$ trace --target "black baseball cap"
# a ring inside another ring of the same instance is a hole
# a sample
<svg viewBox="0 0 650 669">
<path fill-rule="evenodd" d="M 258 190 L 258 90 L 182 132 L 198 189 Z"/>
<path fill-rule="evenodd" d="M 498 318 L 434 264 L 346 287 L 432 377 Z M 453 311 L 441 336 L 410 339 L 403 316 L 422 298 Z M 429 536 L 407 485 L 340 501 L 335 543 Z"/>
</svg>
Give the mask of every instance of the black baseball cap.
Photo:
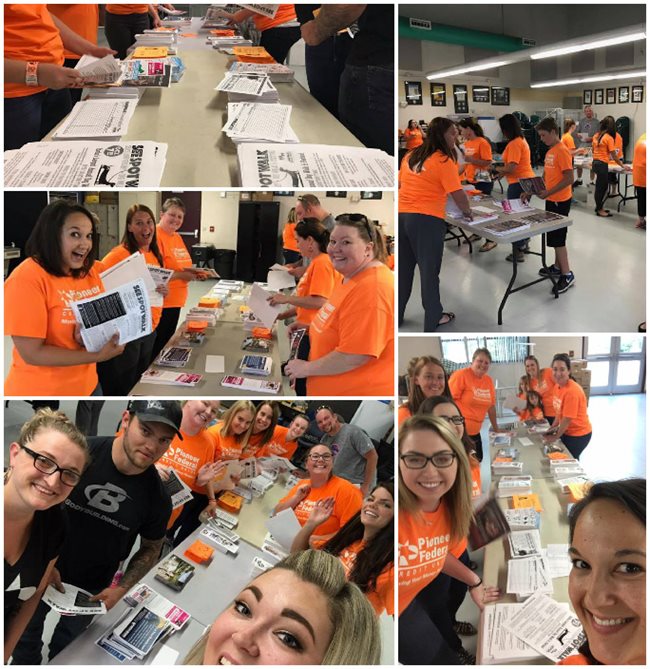
<svg viewBox="0 0 650 669">
<path fill-rule="evenodd" d="M 140 421 L 145 422 L 156 422 L 163 423 L 173 428 L 179 439 L 184 440 L 180 430 L 182 419 L 182 409 L 180 401 L 170 400 L 162 400 L 155 399 L 151 400 L 131 400 L 127 407 L 128 412 L 137 416 Z"/>
</svg>

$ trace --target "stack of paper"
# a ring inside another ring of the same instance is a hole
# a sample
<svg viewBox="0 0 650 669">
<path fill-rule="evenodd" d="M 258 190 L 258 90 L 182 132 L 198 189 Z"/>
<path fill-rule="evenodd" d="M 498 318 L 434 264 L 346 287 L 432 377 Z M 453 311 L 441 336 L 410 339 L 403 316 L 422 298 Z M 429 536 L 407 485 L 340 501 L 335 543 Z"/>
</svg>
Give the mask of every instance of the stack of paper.
<svg viewBox="0 0 650 669">
<path fill-rule="evenodd" d="M 532 529 L 537 529 L 539 530 L 541 522 L 541 514 L 532 508 L 521 508 L 519 509 L 508 509 L 504 512 L 507 521 L 512 531 Z"/>
<path fill-rule="evenodd" d="M 481 616 L 481 650 L 480 663 L 489 665 L 493 664 L 514 663 L 520 663 L 525 661 L 541 659 L 543 656 L 528 645 L 525 641 L 518 638 L 507 629 L 503 624 L 524 604 L 508 603 L 486 606 Z"/>
<path fill-rule="evenodd" d="M 161 23 L 163 27 L 178 27 L 185 28 L 191 26 L 191 18 L 186 16 L 172 15 L 168 15 L 161 18 Z"/>
<path fill-rule="evenodd" d="M 176 46 L 178 38 L 176 32 L 170 31 L 146 31 L 143 33 L 135 35 L 135 47 L 146 46 L 155 46 L 166 47 L 173 50 Z"/>
<path fill-rule="evenodd" d="M 536 556 L 541 556 L 541 537 L 538 529 L 532 529 L 528 530 L 514 531 L 508 535 L 508 541 L 510 550 L 510 554 L 513 559 L 518 559 Z"/>
<path fill-rule="evenodd" d="M 516 232 L 520 232 L 529 228 L 530 225 L 517 220 L 501 220 L 499 221 L 495 221 L 483 226 L 483 230 L 497 236 L 505 236 Z"/>
<path fill-rule="evenodd" d="M 231 64 L 227 74 L 256 74 L 268 76 L 273 83 L 288 82 L 294 81 L 295 71 L 283 64 L 277 63 L 247 63 L 239 61 L 234 61 Z"/>
<path fill-rule="evenodd" d="M 53 135 L 53 139 L 61 140 L 70 139 L 92 139 L 97 138 L 118 139 L 127 132 L 128 125 L 137 105 L 137 101 L 130 99 L 121 99 L 119 100 L 89 100 L 76 103 L 70 113 L 66 116 Z"/>
<path fill-rule="evenodd" d="M 559 466 L 551 467 L 551 474 L 556 481 L 576 476 L 585 476 L 585 470 L 578 464 L 572 465 L 566 464 L 565 460 L 550 462 Z"/>
<path fill-rule="evenodd" d="M 209 35 L 206 40 L 207 44 L 211 44 L 213 48 L 218 49 L 231 48 L 235 46 L 252 46 L 252 41 L 245 38 L 239 35 L 227 36 L 215 36 Z"/>
<path fill-rule="evenodd" d="M 100 58 L 88 55 L 82 55 L 74 69 L 78 71 L 84 78 L 84 83 L 88 84 L 93 83 L 106 84 L 115 82 L 121 75 L 121 71 L 120 62 L 111 55 Z"/>
<path fill-rule="evenodd" d="M 228 93 L 229 102 L 279 102 L 279 93 L 268 76 L 255 74 L 238 74 L 236 75 L 228 75 L 220 82 L 216 89 Z"/>
<path fill-rule="evenodd" d="M 240 102 L 236 103 L 228 103 L 228 119 L 222 130 L 236 143 L 264 141 L 276 143 L 299 142 L 289 123 L 292 108 L 290 105 L 253 103 L 249 102 Z"/>
<path fill-rule="evenodd" d="M 189 373 L 177 373 L 172 371 L 152 370 L 148 370 L 143 373 L 140 380 L 143 383 L 148 383 L 164 385 L 172 385 L 184 387 L 193 388 L 202 380 L 203 376 L 199 374 Z"/>
<path fill-rule="evenodd" d="M 552 593 L 553 589 L 552 580 L 547 559 L 539 556 L 508 560 L 507 584 L 506 591 L 509 594 L 515 594 L 519 602 L 535 593 Z"/>
<path fill-rule="evenodd" d="M 228 20 L 222 7 L 210 6 L 207 10 L 200 29 L 204 30 L 216 28 L 227 27 L 229 24 Z"/>
<path fill-rule="evenodd" d="M 585 476 L 583 475 L 579 475 L 557 480 L 558 485 L 562 488 L 562 493 L 569 493 L 570 491 L 569 485 L 576 485 L 583 486 L 588 485 L 592 482 Z"/>
<path fill-rule="evenodd" d="M 282 383 L 248 378 L 241 376 L 225 375 L 221 382 L 222 386 L 255 393 L 260 392 L 274 394 L 280 393 Z"/>
<path fill-rule="evenodd" d="M 6 187 L 31 188 L 45 188 L 60 187 L 93 190 L 158 187 L 165 167 L 167 144 L 160 144 L 149 141 L 109 142 L 101 141 L 30 142 L 18 150 L 5 152 L 4 173 Z"/>
<path fill-rule="evenodd" d="M 360 147 L 302 144 L 295 146 L 284 144 L 243 143 L 238 146 L 238 159 L 242 188 L 271 188 L 284 189 L 308 188 L 349 189 L 360 188 L 367 189 L 393 187 L 395 179 L 395 158 L 380 150 Z"/>
<path fill-rule="evenodd" d="M 532 477 L 528 475 L 522 476 L 502 476 L 498 483 L 497 492 L 497 497 L 501 498 L 516 495 L 527 495 L 532 493 Z"/>
<path fill-rule="evenodd" d="M 568 577 L 573 565 L 568 552 L 569 544 L 548 544 L 546 548 L 542 549 L 542 555 L 547 558 L 552 579 L 553 578 L 561 578 Z"/>
<path fill-rule="evenodd" d="M 171 83 L 172 67 L 168 58 L 152 58 L 140 59 L 135 58 L 124 61 L 123 66 L 123 73 L 121 78 L 118 83 L 124 86 L 149 87 L 169 87 Z"/>
<path fill-rule="evenodd" d="M 519 461 L 499 461 L 499 459 L 495 459 L 491 464 L 491 471 L 494 476 L 514 476 L 522 474 L 523 470 L 523 462 Z"/>
</svg>

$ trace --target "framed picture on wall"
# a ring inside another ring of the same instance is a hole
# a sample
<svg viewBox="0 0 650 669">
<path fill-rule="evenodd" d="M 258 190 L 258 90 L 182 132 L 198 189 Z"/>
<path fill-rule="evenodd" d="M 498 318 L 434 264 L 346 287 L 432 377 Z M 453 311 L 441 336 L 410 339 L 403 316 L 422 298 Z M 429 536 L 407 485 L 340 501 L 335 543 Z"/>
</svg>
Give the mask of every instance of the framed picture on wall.
<svg viewBox="0 0 650 669">
<path fill-rule="evenodd" d="M 631 87 L 631 103 L 643 103 L 643 93 L 644 89 L 643 85 L 635 85 Z"/>
<path fill-rule="evenodd" d="M 347 191 L 326 191 L 326 197 L 341 198 L 343 198 L 347 197 Z"/>
<path fill-rule="evenodd" d="M 490 90 L 489 86 L 472 86 L 472 96 L 473 102 L 482 103 L 490 103 Z"/>
<path fill-rule="evenodd" d="M 454 109 L 455 113 L 460 114 L 469 114 L 468 95 L 468 90 L 466 85 L 458 85 L 453 85 Z"/>
<path fill-rule="evenodd" d="M 592 103 L 592 90 L 588 89 L 590 90 L 584 90 L 583 93 L 583 104 L 586 105 L 591 105 Z"/>
<path fill-rule="evenodd" d="M 274 196 L 287 197 L 294 197 L 295 194 L 294 191 L 274 191 L 273 194 Z"/>
<path fill-rule="evenodd" d="M 616 102 L 616 88 L 607 88 L 606 91 L 606 104 L 615 104 Z"/>
<path fill-rule="evenodd" d="M 422 91 L 421 82 L 417 81 L 405 81 L 405 87 L 406 101 L 408 105 L 423 105 L 422 96 Z"/>
<path fill-rule="evenodd" d="M 618 92 L 618 100 L 619 104 L 624 104 L 630 102 L 630 96 L 629 98 L 630 91 L 629 86 L 622 86 L 624 87 L 619 87 Z"/>
<path fill-rule="evenodd" d="M 604 93 L 603 89 L 595 89 L 594 92 L 594 104 L 598 105 L 603 104 L 604 98 Z"/>
<path fill-rule="evenodd" d="M 509 87 L 491 87 L 491 104 L 494 105 L 506 106 L 510 105 L 510 91 Z"/>
<path fill-rule="evenodd" d="M 442 107 L 446 106 L 446 85 L 443 83 L 431 83 L 430 87 L 431 105 L 435 107 Z"/>
<path fill-rule="evenodd" d="M 382 191 L 361 191 L 360 196 L 362 200 L 377 200 L 382 199 Z"/>
</svg>

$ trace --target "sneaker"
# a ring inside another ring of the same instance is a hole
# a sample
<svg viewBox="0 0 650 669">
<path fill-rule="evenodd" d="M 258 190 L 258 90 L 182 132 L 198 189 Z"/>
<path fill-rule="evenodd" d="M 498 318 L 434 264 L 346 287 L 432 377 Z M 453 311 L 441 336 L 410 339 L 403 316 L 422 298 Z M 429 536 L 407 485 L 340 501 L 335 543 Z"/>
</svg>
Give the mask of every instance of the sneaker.
<svg viewBox="0 0 650 669">
<path fill-rule="evenodd" d="M 577 187 L 583 185 L 583 184 L 582 180 L 577 180 L 573 183 L 573 187 Z"/>
<path fill-rule="evenodd" d="M 566 292 L 575 282 L 575 276 L 572 272 L 567 275 L 561 275 L 557 283 L 554 287 L 551 292 L 553 294 L 560 294 Z"/>
<path fill-rule="evenodd" d="M 467 665 L 476 665 L 476 656 L 467 651 L 463 646 L 461 649 L 457 651 L 458 659 L 459 657 L 460 664 Z"/>
<path fill-rule="evenodd" d="M 524 252 L 522 250 L 518 250 L 515 254 L 515 258 L 517 262 L 521 263 L 525 260 L 524 256 Z M 508 262 L 512 262 L 513 258 L 513 254 L 511 253 L 506 256 L 505 260 Z"/>
<path fill-rule="evenodd" d="M 559 268 L 553 264 L 553 265 L 549 266 L 545 268 L 541 267 L 538 273 L 540 276 L 547 277 L 551 276 L 558 277 L 562 274 Z"/>
</svg>

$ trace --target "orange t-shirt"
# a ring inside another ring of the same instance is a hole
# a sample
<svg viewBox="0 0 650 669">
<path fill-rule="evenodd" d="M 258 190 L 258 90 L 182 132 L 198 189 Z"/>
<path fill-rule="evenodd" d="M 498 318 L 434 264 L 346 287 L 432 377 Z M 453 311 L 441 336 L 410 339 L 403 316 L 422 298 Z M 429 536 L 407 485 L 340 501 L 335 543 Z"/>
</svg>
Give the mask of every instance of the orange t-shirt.
<svg viewBox="0 0 650 669">
<path fill-rule="evenodd" d="M 556 664 L 563 665 L 589 665 L 590 663 L 586 656 L 580 653 L 574 654 L 567 657 L 560 661 Z"/>
<path fill-rule="evenodd" d="M 192 260 L 190 255 L 181 236 L 177 233 L 170 234 L 164 231 L 160 225 L 157 226 L 157 237 L 159 248 L 163 257 L 163 267 L 176 271 L 180 271 L 192 266 Z M 188 286 L 187 282 L 179 279 L 173 279 L 169 281 L 169 291 L 163 302 L 163 308 L 183 307 L 187 299 L 188 291 Z"/>
<path fill-rule="evenodd" d="M 296 223 L 287 222 L 284 227 L 282 235 L 283 243 L 283 248 L 297 252 L 298 252 L 298 247 L 297 242 L 295 238 L 295 231 Z"/>
<path fill-rule="evenodd" d="M 617 156 L 622 162 L 624 157 L 623 154 L 623 143 L 622 136 L 618 133 L 615 134 L 614 143 L 615 149 L 617 152 Z M 609 164 L 616 164 L 616 162 L 610 159 Z"/>
<path fill-rule="evenodd" d="M 391 254 L 387 256 L 386 264 L 393 272 L 395 268 L 395 255 Z"/>
<path fill-rule="evenodd" d="M 317 488 L 312 487 L 308 495 L 293 509 L 302 527 L 306 523 L 316 503 L 320 500 L 333 497 L 335 501 L 333 513 L 325 522 L 318 526 L 313 534 L 314 538 L 336 533 L 361 509 L 362 497 L 361 490 L 346 480 L 332 475 L 324 486 Z M 286 496 L 281 499 L 279 503 L 284 502 L 294 495 L 299 486 L 310 484 L 309 480 L 305 479 L 294 486 Z"/>
<path fill-rule="evenodd" d="M 382 571 L 377 577 L 375 588 L 366 592 L 366 596 L 372 605 L 377 615 L 381 615 L 384 611 L 389 615 L 394 615 L 394 565 L 391 561 Z M 349 579 L 358 555 L 365 548 L 365 543 L 361 538 L 342 550 L 338 557 L 342 564 L 345 570 L 346 576 Z"/>
<path fill-rule="evenodd" d="M 563 172 L 573 168 L 573 160 L 569 151 L 562 142 L 558 142 L 547 150 L 544 162 L 544 180 L 548 191 L 561 182 L 564 177 Z M 547 197 L 546 200 L 554 202 L 563 202 L 572 198 L 572 185 L 570 184 L 557 192 Z"/>
<path fill-rule="evenodd" d="M 342 279 L 341 274 L 334 269 L 330 258 L 327 253 L 321 253 L 311 261 L 306 271 L 300 279 L 296 289 L 296 296 L 300 297 L 313 296 L 317 296 L 329 299 L 333 292 L 337 284 L 341 283 Z M 312 322 L 318 311 L 317 309 L 309 309 L 302 307 L 296 307 L 296 320 L 302 323 L 309 324 Z"/>
<path fill-rule="evenodd" d="M 526 409 L 518 413 L 519 418 L 521 421 L 534 420 L 542 420 L 544 417 L 544 413 L 540 407 L 537 407 L 532 410 Z"/>
<path fill-rule="evenodd" d="M 471 157 L 481 160 L 492 160 L 492 150 L 489 141 L 482 137 L 478 137 L 474 139 L 466 141 L 463 146 L 465 155 Z M 466 163 L 464 175 L 465 179 L 469 182 L 474 183 L 474 178 L 478 167 L 472 164 Z"/>
<path fill-rule="evenodd" d="M 253 457 L 259 457 L 259 451 L 269 442 L 264 442 L 263 438 L 266 431 L 265 430 L 257 434 L 252 434 L 250 435 L 246 444 L 243 448 L 239 459 L 245 459 Z"/>
<path fill-rule="evenodd" d="M 97 34 L 99 22 L 99 6 L 96 4 L 81 4 L 48 4 L 47 8 L 50 13 L 56 17 L 77 34 L 96 45 L 97 43 Z M 64 48 L 64 55 L 66 59 L 79 59 L 81 55 Z"/>
<path fill-rule="evenodd" d="M 275 429 L 272 437 L 270 441 L 266 443 L 258 453 L 257 457 L 277 456 L 286 458 L 290 460 L 293 456 L 298 446 L 298 440 L 288 441 L 287 436 L 289 428 L 277 425 Z"/>
<path fill-rule="evenodd" d="M 633 182 L 634 186 L 646 188 L 646 133 L 643 133 L 636 143 L 634 148 L 633 165 Z"/>
<path fill-rule="evenodd" d="M 448 552 L 456 551 L 461 542 L 451 540 L 451 523 L 447 507 L 443 499 L 437 510 L 433 512 L 411 514 L 400 511 L 398 525 L 398 606 L 400 615 L 410 604 L 419 592 L 432 582 L 442 570 Z"/>
<path fill-rule="evenodd" d="M 407 127 L 403 134 L 406 140 L 406 149 L 411 150 L 416 148 L 423 144 L 423 138 L 422 131 L 418 128 L 411 129 Z"/>
<path fill-rule="evenodd" d="M 554 416 L 554 408 L 553 403 L 554 389 L 556 385 L 551 368 L 543 368 L 541 371 L 542 378 L 541 382 L 534 378 L 529 380 L 530 389 L 538 392 L 542 398 L 542 406 L 544 415 L 549 416 Z"/>
<path fill-rule="evenodd" d="M 131 255 L 128 249 L 122 245 L 120 245 L 113 248 L 102 260 L 102 264 L 105 270 L 117 264 Z M 155 330 L 160 320 L 162 313 L 162 307 L 151 306 L 152 324 L 152 330 Z M 146 263 L 149 265 L 160 266 L 160 263 L 152 251 L 149 251 L 144 254 Z"/>
<path fill-rule="evenodd" d="M 338 284 L 331 296 L 315 316 L 310 327 L 310 360 L 320 359 L 332 351 L 371 356 L 369 361 L 357 368 L 341 374 L 309 377 L 307 381 L 307 394 L 312 396 L 369 395 L 389 396 L 394 394 L 394 275 L 384 264 L 364 269 L 344 283 Z"/>
<path fill-rule="evenodd" d="M 243 445 L 243 441 L 237 441 L 236 435 L 226 435 L 222 434 L 222 430 L 223 422 L 220 422 L 215 425 L 208 428 L 208 431 L 215 441 L 215 460 L 238 460 L 242 453 Z"/>
<path fill-rule="evenodd" d="M 399 184 L 398 213 L 417 213 L 433 216 L 444 219 L 447 198 L 448 194 L 462 189 L 457 163 L 441 152 L 437 151 L 425 160 L 420 173 L 412 171 L 408 164 L 409 154 L 404 157 L 401 164 L 399 174 Z"/>
<path fill-rule="evenodd" d="M 571 151 L 575 150 L 576 148 L 574 139 L 571 133 L 567 132 L 562 135 L 561 141 L 568 150 Z"/>
<path fill-rule="evenodd" d="M 76 279 L 70 276 L 58 277 L 50 275 L 32 258 L 28 258 L 13 271 L 5 283 L 5 335 L 42 339 L 45 344 L 71 350 L 84 349 L 74 340 L 75 319 L 69 303 L 85 298 L 93 297 L 105 291 L 99 275 L 99 264 L 94 264 L 87 277 Z M 59 367 L 29 365 L 22 358 L 14 346 L 11 366 L 5 382 L 5 395 L 24 396 L 46 396 L 51 397 L 77 395 L 90 396 L 98 382 L 95 363 Z"/>
<path fill-rule="evenodd" d="M 402 423 L 412 416 L 412 414 L 407 404 L 402 404 L 398 409 L 398 427 L 401 427 Z"/>
<path fill-rule="evenodd" d="M 520 178 L 531 178 L 535 176 L 531 164 L 530 149 L 528 144 L 524 138 L 517 137 L 508 143 L 502 155 L 502 158 L 505 165 L 509 163 L 516 163 L 517 166 L 513 172 L 505 175 L 508 183 L 509 184 L 517 183 Z"/>
<path fill-rule="evenodd" d="M 64 48 L 60 34 L 45 4 L 4 4 L 4 58 L 8 60 L 31 61 L 64 65 Z M 4 97 L 9 98 L 30 96 L 48 89 L 44 86 L 28 86 L 23 83 L 4 83 Z"/>
<path fill-rule="evenodd" d="M 470 467 L 470 471 L 472 482 L 472 486 L 471 495 L 473 501 L 482 495 L 481 484 L 480 462 L 472 456 L 469 457 Z M 468 539 L 464 537 L 453 551 L 450 551 L 455 557 L 460 558 L 467 548 L 468 544 Z"/>
<path fill-rule="evenodd" d="M 610 154 L 615 150 L 615 140 L 607 132 L 595 134 L 592 141 L 593 153 L 593 160 L 599 160 L 606 163 L 610 163 L 611 159 Z"/>
<path fill-rule="evenodd" d="M 107 12 L 117 15 L 140 14 L 148 13 L 148 4 L 107 4 L 105 7 Z"/>
<path fill-rule="evenodd" d="M 564 418 L 570 418 L 571 422 L 564 434 L 568 436 L 583 436 L 592 432 L 592 427 L 587 412 L 587 402 L 585 394 L 581 387 L 570 378 L 568 382 L 563 388 L 556 384 L 554 390 L 554 413 L 557 423 Z"/>
<path fill-rule="evenodd" d="M 482 423 L 490 407 L 495 405 L 496 399 L 494 385 L 491 377 L 485 374 L 480 378 L 473 373 L 471 366 L 454 372 L 449 379 L 449 387 L 452 395 L 466 421 L 466 430 L 469 435 L 475 435 L 480 432 Z"/>
<path fill-rule="evenodd" d="M 261 14 L 254 14 L 252 18 L 257 30 L 262 31 L 285 24 L 289 22 L 296 21 L 297 19 L 293 4 L 280 4 L 275 15 L 272 19 Z"/>
</svg>

